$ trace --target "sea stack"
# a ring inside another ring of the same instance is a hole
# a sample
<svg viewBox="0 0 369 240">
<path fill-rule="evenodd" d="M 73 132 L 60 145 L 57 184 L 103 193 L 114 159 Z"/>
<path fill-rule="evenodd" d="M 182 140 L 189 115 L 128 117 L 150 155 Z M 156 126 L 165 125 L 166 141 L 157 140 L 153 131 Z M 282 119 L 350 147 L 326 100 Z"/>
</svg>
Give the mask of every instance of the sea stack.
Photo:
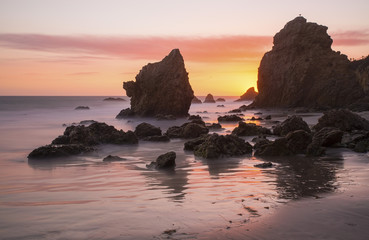
<svg viewBox="0 0 369 240">
<path fill-rule="evenodd" d="M 326 108 L 345 107 L 355 102 L 364 97 L 364 91 L 358 80 L 351 62 L 348 60 L 347 56 L 331 50 L 332 41 L 331 37 L 327 34 L 328 27 L 305 21 L 307 20 L 300 16 L 289 22 L 285 25 L 283 29 L 274 36 L 274 45 L 271 51 L 265 53 L 261 61 L 258 73 L 258 87 L 259 93 L 254 102 L 251 106 L 258 107 L 295 107 Z"/>
<path fill-rule="evenodd" d="M 255 91 L 254 87 L 249 88 L 241 97 L 240 95 L 240 99 L 236 100 L 236 102 L 243 101 L 253 101 L 256 97 L 258 94 L 259 93 Z"/>
<path fill-rule="evenodd" d="M 205 99 L 204 102 L 205 103 L 215 103 L 216 101 L 215 102 L 214 98 L 212 94 L 208 94 Z"/>
<path fill-rule="evenodd" d="M 184 61 L 179 49 L 174 49 L 160 62 L 154 63 L 150 63 L 143 67 L 137 75 L 135 81 L 124 82 L 123 87 L 126 91 L 127 96 L 131 98 L 130 103 L 133 114 L 137 116 L 155 116 L 159 114 L 168 115 L 172 115 L 178 117 L 183 117 L 188 115 L 188 111 L 190 107 L 191 102 L 194 97 L 193 91 L 189 82 L 188 74 L 185 68 Z"/>
</svg>

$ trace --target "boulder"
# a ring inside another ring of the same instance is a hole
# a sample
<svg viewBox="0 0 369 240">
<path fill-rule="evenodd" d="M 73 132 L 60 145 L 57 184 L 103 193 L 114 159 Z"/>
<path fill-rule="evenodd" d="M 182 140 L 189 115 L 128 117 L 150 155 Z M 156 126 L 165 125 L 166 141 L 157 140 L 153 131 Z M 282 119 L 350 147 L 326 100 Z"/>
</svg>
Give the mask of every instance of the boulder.
<svg viewBox="0 0 369 240">
<path fill-rule="evenodd" d="M 306 152 L 307 146 L 312 142 L 312 138 L 311 134 L 303 130 L 297 130 L 287 134 L 286 139 L 287 142 L 286 143 L 287 148 L 293 153 L 296 154 L 305 154 Z"/>
<path fill-rule="evenodd" d="M 175 165 L 176 153 L 172 151 L 167 153 L 166 153 L 159 156 L 158 157 L 155 162 L 151 162 L 149 165 L 145 165 L 150 169 L 159 169 L 157 170 L 166 169 L 174 169 Z"/>
<path fill-rule="evenodd" d="M 255 91 L 254 87 L 249 88 L 241 97 L 240 95 L 240 99 L 236 100 L 236 102 L 245 101 L 253 101 L 258 94 L 259 93 Z"/>
<path fill-rule="evenodd" d="M 129 108 L 128 108 L 121 110 L 117 116 L 116 115 L 116 119 L 120 119 L 132 117 L 134 116 L 134 112 Z"/>
<path fill-rule="evenodd" d="M 123 101 L 127 101 L 125 99 L 117 97 L 117 98 L 112 97 L 108 97 L 108 98 L 103 99 L 103 101 L 118 101 L 122 102 Z"/>
<path fill-rule="evenodd" d="M 200 104 L 203 102 L 195 96 L 194 96 L 191 102 L 191 104 Z"/>
<path fill-rule="evenodd" d="M 313 141 L 318 143 L 322 146 L 325 147 L 329 147 L 333 145 L 341 143 L 341 142 L 344 132 L 339 129 L 331 127 L 324 127 L 314 134 L 313 139 Z"/>
<path fill-rule="evenodd" d="M 81 125 L 75 126 L 70 126 L 65 129 L 64 134 L 58 137 L 52 141 L 52 144 L 82 144 L 87 146 L 91 146 L 101 144 L 137 144 L 138 140 L 135 134 L 131 131 L 124 132 L 123 130 L 118 130 L 113 127 L 108 125 L 105 123 L 96 122 L 88 126 Z"/>
<path fill-rule="evenodd" d="M 131 98 L 130 102 L 133 113 L 139 116 L 151 116 L 153 117 L 158 114 L 171 115 L 178 117 L 183 117 L 188 115 L 188 111 L 190 107 L 192 99 L 194 98 L 193 91 L 189 82 L 188 74 L 185 68 L 183 57 L 178 49 L 174 49 L 160 62 L 154 63 L 150 63 L 142 68 L 136 77 L 136 81 L 123 82 L 123 87 L 126 91 L 127 96 Z"/>
<path fill-rule="evenodd" d="M 271 131 L 268 129 L 261 126 L 255 125 L 257 124 L 251 123 L 239 122 L 239 124 L 232 132 L 232 134 L 239 136 L 251 136 L 263 134 L 271 134 Z"/>
<path fill-rule="evenodd" d="M 46 145 L 33 150 L 28 156 L 28 159 L 45 159 L 49 158 L 68 157 L 74 155 L 76 155 L 89 152 L 94 151 L 94 148 L 80 144 L 57 144 L 59 145 L 49 144 L 51 145 Z"/>
<path fill-rule="evenodd" d="M 76 110 L 87 110 L 91 109 L 87 106 L 79 106 L 74 109 Z"/>
<path fill-rule="evenodd" d="M 218 122 L 234 122 L 243 121 L 243 118 L 240 117 L 236 115 L 225 115 L 223 116 L 219 116 L 218 118 Z"/>
<path fill-rule="evenodd" d="M 218 130 L 222 129 L 222 128 L 221 124 L 217 123 L 213 123 L 210 125 L 206 125 L 206 127 L 210 130 Z"/>
<path fill-rule="evenodd" d="M 208 159 L 213 159 L 218 158 L 224 156 L 238 156 L 249 153 L 252 153 L 252 146 L 247 142 L 241 138 L 233 135 L 219 135 L 214 133 L 214 134 L 203 136 L 198 139 L 193 140 L 189 142 L 185 143 L 185 150 L 193 150 L 195 155 L 201 157 Z"/>
<path fill-rule="evenodd" d="M 317 131 L 325 127 L 334 127 L 339 129 L 343 131 L 364 130 L 369 130 L 369 121 L 354 113 L 348 110 L 344 109 L 341 109 L 337 110 L 333 110 L 325 112 L 323 116 L 319 118 L 318 123 L 312 128 Z"/>
<path fill-rule="evenodd" d="M 299 116 L 292 115 L 294 116 L 289 116 L 286 120 L 279 124 L 274 127 L 273 132 L 274 135 L 283 136 L 287 135 L 290 132 L 298 130 L 303 130 L 309 133 L 311 132 L 310 128 L 309 127 L 305 121 Z"/>
<path fill-rule="evenodd" d="M 221 105 L 217 105 L 217 107 L 225 107 L 222 103 Z"/>
<path fill-rule="evenodd" d="M 208 94 L 205 99 L 204 102 L 205 103 L 215 103 L 215 101 L 212 94 Z"/>
<path fill-rule="evenodd" d="M 161 136 L 162 132 L 160 128 L 154 126 L 148 123 L 143 122 L 136 126 L 135 131 L 134 130 L 135 135 L 139 138 L 144 138 L 150 136 Z"/>
<path fill-rule="evenodd" d="M 209 129 L 206 127 L 204 122 L 200 120 L 194 120 L 194 121 L 187 123 L 182 124 L 184 125 L 178 126 L 169 127 L 165 134 L 166 135 L 170 138 L 196 138 L 200 136 L 209 132 Z"/>
<path fill-rule="evenodd" d="M 273 141 L 268 142 L 270 143 L 265 142 L 265 144 L 261 144 L 256 148 L 255 149 L 254 155 L 257 156 L 284 156 L 293 155 L 294 153 L 288 148 L 287 143 L 287 139 L 285 138 L 280 138 Z"/>
<path fill-rule="evenodd" d="M 104 162 L 108 162 L 119 161 L 123 161 L 127 160 L 127 159 L 119 157 L 119 156 L 108 155 L 108 156 L 103 159 Z"/>
<path fill-rule="evenodd" d="M 218 98 L 217 97 L 216 102 L 224 102 L 227 101 L 223 98 Z"/>
<path fill-rule="evenodd" d="M 188 120 L 192 121 L 193 120 L 202 120 L 201 116 L 197 115 L 190 115 L 188 118 Z"/>
<path fill-rule="evenodd" d="M 286 107 L 331 108 L 347 106 L 357 101 L 365 96 L 363 89 L 359 82 L 356 72 L 351 63 L 346 56 L 332 50 L 331 47 L 333 41 L 327 33 L 328 27 L 305 21 L 307 20 L 300 16 L 287 23 L 281 31 L 277 33 L 274 37 L 272 50 L 264 54 L 259 67 L 257 84 L 259 92 L 251 106 L 260 108 L 273 107 Z"/>
</svg>

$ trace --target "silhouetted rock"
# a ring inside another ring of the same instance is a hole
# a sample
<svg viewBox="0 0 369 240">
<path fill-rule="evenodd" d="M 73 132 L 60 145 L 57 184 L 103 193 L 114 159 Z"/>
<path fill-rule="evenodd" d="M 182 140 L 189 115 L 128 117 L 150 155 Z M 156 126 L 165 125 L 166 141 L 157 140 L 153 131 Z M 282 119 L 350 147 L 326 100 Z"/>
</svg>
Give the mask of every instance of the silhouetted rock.
<svg viewBox="0 0 369 240">
<path fill-rule="evenodd" d="M 174 49 L 160 62 L 149 64 L 143 67 L 137 75 L 136 78 L 136 82 L 132 81 L 124 82 L 123 87 L 126 91 L 127 96 L 131 98 L 131 109 L 135 115 L 144 116 L 154 116 L 158 114 L 169 115 L 173 115 L 177 117 L 183 116 L 187 116 L 193 97 L 194 99 L 193 91 L 189 82 L 188 75 L 185 68 L 183 58 L 178 49 Z"/>
<path fill-rule="evenodd" d="M 278 139 L 274 140 L 276 141 L 265 142 L 265 144 L 261 144 L 256 148 L 255 149 L 254 155 L 257 156 L 284 156 L 293 155 L 294 153 L 288 148 L 287 143 L 287 139 L 285 138 L 280 138 Z"/>
<path fill-rule="evenodd" d="M 138 138 L 142 138 L 150 136 L 161 136 L 162 132 L 160 128 L 154 126 L 148 123 L 144 123 L 146 122 L 142 123 L 139 123 L 141 124 L 137 125 L 134 132 L 135 134 Z"/>
<path fill-rule="evenodd" d="M 240 95 L 240 99 L 236 100 L 236 102 L 245 101 L 253 101 L 258 94 L 255 90 L 254 87 L 249 88 L 241 97 Z"/>
<path fill-rule="evenodd" d="M 208 94 L 205 99 L 204 102 L 205 103 L 215 103 L 215 101 L 213 97 L 213 95 L 209 94 Z"/>
<path fill-rule="evenodd" d="M 87 106 L 79 106 L 74 109 L 76 110 L 87 110 L 91 109 Z"/>
<path fill-rule="evenodd" d="M 191 104 L 200 104 L 203 102 L 195 96 L 194 96 L 191 102 Z"/>
<path fill-rule="evenodd" d="M 323 116 L 318 120 L 318 124 L 316 124 L 313 128 L 313 129 L 318 131 L 323 128 L 326 127 L 334 127 L 339 129 L 343 131 L 362 130 L 369 130 L 369 121 L 354 113 L 348 110 L 344 109 L 340 109 L 338 110 L 333 110 L 325 112 Z"/>
<path fill-rule="evenodd" d="M 263 163 L 254 165 L 254 167 L 261 168 L 269 168 L 273 167 L 273 164 L 270 162 L 267 162 Z"/>
<path fill-rule="evenodd" d="M 331 127 L 324 127 L 314 134 L 313 138 L 313 142 L 318 142 L 321 146 L 326 147 L 341 143 L 341 142 L 344 132 L 339 129 Z"/>
<path fill-rule="evenodd" d="M 76 155 L 89 152 L 94 151 L 94 148 L 80 144 L 60 144 L 56 145 L 50 144 L 51 145 L 46 145 L 38 148 L 32 151 L 28 156 L 29 159 L 45 159 L 50 158 L 67 157 L 72 155 Z"/>
<path fill-rule="evenodd" d="M 219 116 L 218 119 L 219 122 L 234 122 L 243 121 L 243 118 L 240 117 L 236 115 L 225 115 L 223 116 Z"/>
<path fill-rule="evenodd" d="M 217 105 L 217 107 L 225 107 L 223 104 L 221 105 Z"/>
<path fill-rule="evenodd" d="M 251 123 L 239 122 L 239 124 L 232 132 L 232 134 L 234 134 L 238 136 L 251 136 L 263 134 L 271 134 L 271 131 L 268 129 L 258 125 Z"/>
<path fill-rule="evenodd" d="M 297 154 L 305 154 L 306 152 L 307 146 L 312 142 L 312 138 L 311 134 L 303 130 L 297 130 L 287 134 L 286 139 L 287 140 L 286 145 L 287 147 L 292 153 Z"/>
<path fill-rule="evenodd" d="M 284 25 L 283 29 L 274 36 L 274 46 L 270 52 L 265 53 L 261 61 L 258 74 L 258 85 L 259 93 L 252 105 L 254 107 L 294 107 L 327 108 L 347 106 L 364 97 L 364 92 L 358 81 L 355 71 L 346 55 L 341 55 L 340 52 L 336 52 L 331 49 L 332 40 L 327 33 L 327 27 L 308 22 L 302 17 L 298 17 Z"/>
<path fill-rule="evenodd" d="M 218 98 L 217 97 L 216 102 L 224 102 L 227 101 L 223 98 Z"/>
<path fill-rule="evenodd" d="M 127 101 L 125 99 L 117 97 L 118 98 L 111 97 L 109 97 L 102 100 L 107 101 L 118 101 L 122 102 L 123 101 Z"/>
<path fill-rule="evenodd" d="M 200 136 L 209 132 L 209 129 L 206 127 L 204 122 L 200 120 L 194 120 L 194 121 L 187 123 L 182 124 L 184 125 L 178 126 L 169 127 L 165 134 L 166 135 L 170 138 L 196 138 Z"/>
<path fill-rule="evenodd" d="M 78 123 L 81 125 L 89 125 L 95 123 L 97 123 L 97 121 L 93 120 L 83 120 Z"/>
<path fill-rule="evenodd" d="M 222 129 L 222 128 L 221 124 L 217 123 L 213 123 L 210 125 L 205 126 L 210 130 L 218 130 Z"/>
<path fill-rule="evenodd" d="M 134 112 L 129 108 L 127 108 L 122 110 L 121 110 L 119 114 L 115 117 L 118 119 L 133 117 L 134 116 Z"/>
<path fill-rule="evenodd" d="M 149 168 L 152 169 L 159 169 L 157 170 L 164 169 L 174 169 L 175 165 L 176 153 L 172 151 L 167 153 L 166 153 L 159 156 L 158 157 L 155 162 L 151 162 L 149 165 L 145 165 Z"/>
<path fill-rule="evenodd" d="M 226 156 L 238 156 L 249 153 L 252 153 L 252 146 L 247 142 L 241 138 L 233 135 L 219 135 L 214 133 L 214 134 L 203 136 L 199 138 L 185 143 L 185 150 L 193 150 L 195 155 L 201 157 L 208 159 L 212 159 L 221 157 Z"/>
<path fill-rule="evenodd" d="M 227 113 L 241 113 L 241 110 L 239 109 L 234 109 L 232 110 L 231 110 Z"/>
<path fill-rule="evenodd" d="M 197 115 L 190 115 L 188 118 L 188 120 L 202 120 L 201 116 Z"/>
<path fill-rule="evenodd" d="M 88 126 L 81 125 L 75 126 L 70 126 L 65 129 L 64 134 L 58 137 L 52 141 L 52 144 L 81 144 L 85 145 L 90 146 L 101 144 L 136 144 L 138 141 L 136 135 L 131 131 L 124 132 L 123 130 L 118 130 L 113 127 L 108 125 L 105 123 L 101 123 L 97 122 L 99 123 L 94 123 Z"/>
<path fill-rule="evenodd" d="M 108 162 L 119 161 L 123 161 L 127 160 L 127 159 L 119 157 L 119 156 L 108 155 L 108 156 L 103 159 L 104 162 Z"/>
<path fill-rule="evenodd" d="M 309 127 L 305 121 L 299 116 L 292 115 L 294 116 L 289 116 L 286 120 L 274 127 L 273 132 L 273 134 L 281 136 L 285 136 L 286 135 L 290 132 L 298 130 L 303 130 L 309 133 L 311 132 L 310 128 Z"/>
</svg>

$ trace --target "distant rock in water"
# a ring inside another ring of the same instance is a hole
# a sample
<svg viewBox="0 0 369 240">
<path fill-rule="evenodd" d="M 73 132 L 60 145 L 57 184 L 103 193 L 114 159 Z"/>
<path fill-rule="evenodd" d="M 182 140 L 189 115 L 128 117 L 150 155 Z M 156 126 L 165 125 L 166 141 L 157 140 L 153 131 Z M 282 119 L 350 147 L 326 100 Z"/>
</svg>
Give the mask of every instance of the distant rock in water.
<svg viewBox="0 0 369 240">
<path fill-rule="evenodd" d="M 214 98 L 212 94 L 208 94 L 205 99 L 204 102 L 205 103 L 215 103 L 215 102 Z"/>
<path fill-rule="evenodd" d="M 123 161 L 127 160 L 127 159 L 119 157 L 119 156 L 108 155 L 108 156 L 103 159 L 104 162 L 108 162 L 119 161 Z"/>
<path fill-rule="evenodd" d="M 194 96 L 191 102 L 193 104 L 200 104 L 203 102 L 195 96 Z"/>
<path fill-rule="evenodd" d="M 216 102 L 224 102 L 227 101 L 223 98 L 218 98 L 217 97 Z"/>
<path fill-rule="evenodd" d="M 38 148 L 34 150 L 28 155 L 28 159 L 44 159 L 53 158 L 68 157 L 74 155 L 76 155 L 89 152 L 94 151 L 94 148 L 80 144 L 54 145 L 50 144 L 50 145 L 43 146 Z"/>
<path fill-rule="evenodd" d="M 236 100 L 236 102 L 245 101 L 253 101 L 258 94 L 259 93 L 255 91 L 254 87 L 249 88 L 241 97 L 240 95 L 240 99 Z"/>
<path fill-rule="evenodd" d="M 185 68 L 183 57 L 178 49 L 174 49 L 160 62 L 154 63 L 150 63 L 142 68 L 136 77 L 136 81 L 123 82 L 123 87 L 126 91 L 127 96 L 131 98 L 130 102 L 131 106 L 131 110 L 135 115 L 142 116 L 148 116 L 153 117 L 159 114 L 168 115 L 179 117 L 187 116 L 193 97 L 194 99 L 193 91 L 189 82 L 188 74 Z"/>
<path fill-rule="evenodd" d="M 151 162 L 151 163 L 145 166 L 150 169 L 155 169 L 162 170 L 166 169 L 171 170 L 169 169 L 174 169 L 176 164 L 175 165 L 176 153 L 172 151 L 167 153 L 166 153 L 159 156 L 158 157 L 155 162 Z"/>
<path fill-rule="evenodd" d="M 87 106 L 79 106 L 74 109 L 76 110 L 87 110 L 91 109 Z"/>
<path fill-rule="evenodd" d="M 130 108 L 126 108 L 126 109 L 121 110 L 116 117 L 116 119 L 120 119 L 125 118 L 134 117 L 135 114 L 134 113 Z"/>
<path fill-rule="evenodd" d="M 259 93 L 255 100 L 251 106 L 256 107 L 295 107 L 326 108 L 343 107 L 353 103 L 364 97 L 364 92 L 362 87 L 359 83 L 357 75 L 361 75 L 364 80 L 366 75 L 356 72 L 352 64 L 347 58 L 347 56 L 331 50 L 332 41 L 331 37 L 327 34 L 327 27 L 313 23 L 307 22 L 305 18 L 301 17 L 297 17 L 285 25 L 283 29 L 274 36 L 274 46 L 270 52 L 265 53 L 261 61 L 258 73 L 258 87 Z"/>
<path fill-rule="evenodd" d="M 118 98 L 111 97 L 107 97 L 109 98 L 105 98 L 104 101 L 127 101 L 125 99 L 117 97 Z"/>
</svg>

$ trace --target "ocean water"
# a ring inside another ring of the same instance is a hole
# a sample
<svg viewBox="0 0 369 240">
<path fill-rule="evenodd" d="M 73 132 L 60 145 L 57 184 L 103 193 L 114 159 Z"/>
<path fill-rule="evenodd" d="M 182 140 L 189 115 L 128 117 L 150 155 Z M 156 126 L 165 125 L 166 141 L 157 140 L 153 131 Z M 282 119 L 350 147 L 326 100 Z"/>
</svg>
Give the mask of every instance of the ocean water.
<svg viewBox="0 0 369 240">
<path fill-rule="evenodd" d="M 254 165 L 265 161 L 251 155 L 213 160 L 207 160 L 195 157 L 192 152 L 183 151 L 184 139 L 173 139 L 169 143 L 141 142 L 136 146 L 114 145 L 104 145 L 99 147 L 97 152 L 90 155 L 44 161 L 28 161 L 27 154 L 35 148 L 48 144 L 55 138 L 63 133 L 65 126 L 85 120 L 94 120 L 107 123 L 125 131 L 132 130 L 141 122 L 149 122 L 165 131 L 168 127 L 184 123 L 187 119 L 178 119 L 174 121 L 159 121 L 147 118 L 114 119 L 121 109 L 129 107 L 129 101 L 123 102 L 103 101 L 104 97 L 0 97 L 0 239 L 160 239 L 170 237 L 177 239 L 192 239 L 201 238 L 202 234 L 222 228 L 231 228 L 257 221 L 262 216 L 272 214 L 281 205 L 295 199 L 315 197 L 344 190 L 348 181 L 343 156 L 339 151 L 323 159 L 309 159 L 302 156 L 274 159 L 274 168 L 266 169 L 255 168 Z M 200 114 L 207 123 L 217 122 L 217 117 L 244 104 L 233 102 L 237 98 L 226 97 L 226 101 L 213 104 L 198 104 L 190 106 L 190 114 Z M 167 151 L 175 151 L 177 155 L 175 171 L 171 172 L 147 170 L 146 165 Z M 263 116 L 271 114 L 274 121 L 285 119 L 289 112 L 263 110 Z M 101 160 L 109 154 L 125 157 L 127 161 L 106 163 Z M 228 134 L 238 123 L 222 124 L 224 128 L 218 134 Z M 302 115 L 309 124 L 314 124 L 321 114 Z M 254 123 L 271 128 L 274 123 L 270 121 L 254 121 Z M 244 113 L 247 120 L 260 110 L 251 110 Z M 91 110 L 74 110 L 78 106 L 89 106 Z M 251 143 L 252 136 L 244 139 Z"/>
</svg>

